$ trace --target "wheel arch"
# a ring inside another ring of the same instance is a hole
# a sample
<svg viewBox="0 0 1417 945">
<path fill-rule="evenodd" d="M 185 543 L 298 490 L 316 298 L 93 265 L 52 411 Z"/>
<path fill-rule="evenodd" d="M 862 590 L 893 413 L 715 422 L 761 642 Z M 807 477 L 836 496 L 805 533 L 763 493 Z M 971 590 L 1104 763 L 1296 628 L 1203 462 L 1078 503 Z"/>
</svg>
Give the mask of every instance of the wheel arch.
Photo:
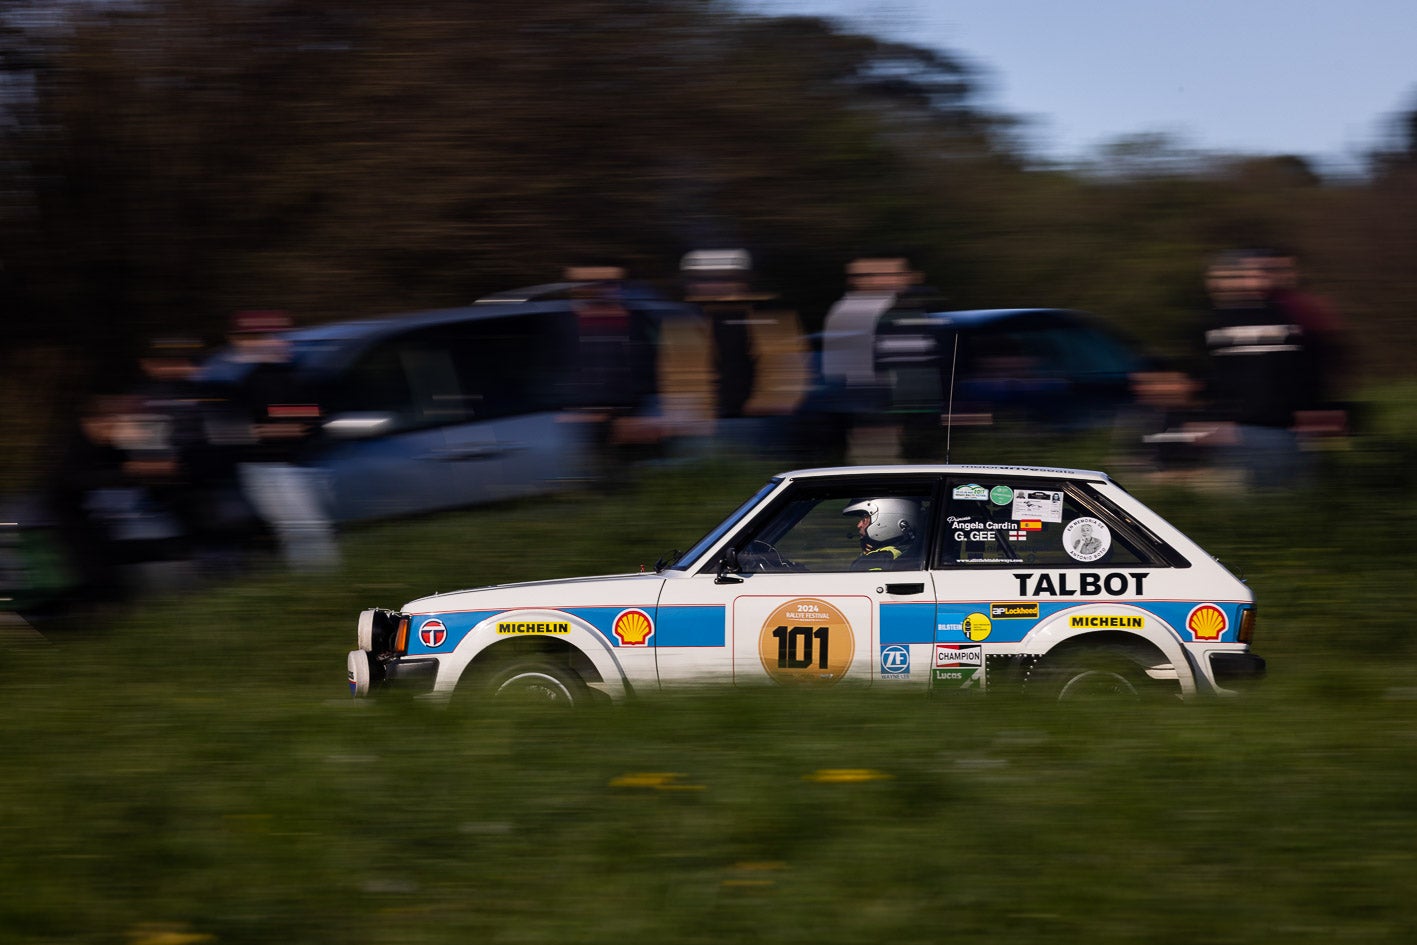
<svg viewBox="0 0 1417 945">
<path fill-rule="evenodd" d="M 1146 670 L 1164 661 L 1173 668 L 1183 697 L 1189 698 L 1197 692 L 1195 674 L 1184 648 L 1168 624 L 1149 612 L 1130 606 L 1093 606 L 1062 612 L 1034 629 L 1022 641 L 1021 652 L 1026 662 L 1035 663 L 1068 652 L 1091 648 L 1113 649 L 1135 661 Z M 1100 630 L 1077 628 L 1070 625 L 1070 617 L 1104 612 L 1123 613 L 1143 617 L 1142 627 L 1123 630 Z"/>
<path fill-rule="evenodd" d="M 474 675 L 505 661 L 530 658 L 541 658 L 561 662 L 576 673 L 588 686 L 616 700 L 622 699 L 630 693 L 626 676 L 608 641 L 599 633 L 581 620 L 563 612 L 535 611 L 505 611 L 488 618 L 467 634 L 453 655 L 440 669 L 436 690 L 447 696 Z M 499 636 L 495 630 L 496 623 L 511 620 L 544 620 L 549 618 L 570 622 L 570 631 L 564 634 L 532 634 L 510 637 Z"/>
</svg>

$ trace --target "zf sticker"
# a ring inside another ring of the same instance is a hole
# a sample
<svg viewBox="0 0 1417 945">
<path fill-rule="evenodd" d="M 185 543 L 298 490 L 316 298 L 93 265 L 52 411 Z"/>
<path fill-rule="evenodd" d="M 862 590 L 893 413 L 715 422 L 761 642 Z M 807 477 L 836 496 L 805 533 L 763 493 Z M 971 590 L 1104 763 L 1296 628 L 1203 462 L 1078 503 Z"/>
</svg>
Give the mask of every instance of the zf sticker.
<svg viewBox="0 0 1417 945">
<path fill-rule="evenodd" d="M 883 676 L 908 676 L 910 672 L 910 653 L 908 647 L 901 645 L 890 645 L 881 648 L 881 672 Z"/>
<path fill-rule="evenodd" d="M 853 631 L 845 616 L 834 606 L 821 599 L 796 599 L 788 602 L 768 616 L 760 631 L 759 654 L 766 672 L 777 682 L 790 685 L 833 684 L 845 675 L 854 658 L 855 644 Z"/>
</svg>

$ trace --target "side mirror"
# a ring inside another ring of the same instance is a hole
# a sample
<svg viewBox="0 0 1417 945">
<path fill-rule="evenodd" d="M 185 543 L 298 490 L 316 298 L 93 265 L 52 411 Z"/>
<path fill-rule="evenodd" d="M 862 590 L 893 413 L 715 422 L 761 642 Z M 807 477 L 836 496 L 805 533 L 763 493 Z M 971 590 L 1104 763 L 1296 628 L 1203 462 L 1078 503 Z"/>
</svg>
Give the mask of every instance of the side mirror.
<svg viewBox="0 0 1417 945">
<path fill-rule="evenodd" d="M 741 573 L 741 569 L 738 558 L 737 548 L 731 547 L 724 551 L 719 563 L 719 569 L 714 583 L 721 585 L 726 584 L 737 584 L 742 583 L 743 579 L 734 575 Z"/>
</svg>

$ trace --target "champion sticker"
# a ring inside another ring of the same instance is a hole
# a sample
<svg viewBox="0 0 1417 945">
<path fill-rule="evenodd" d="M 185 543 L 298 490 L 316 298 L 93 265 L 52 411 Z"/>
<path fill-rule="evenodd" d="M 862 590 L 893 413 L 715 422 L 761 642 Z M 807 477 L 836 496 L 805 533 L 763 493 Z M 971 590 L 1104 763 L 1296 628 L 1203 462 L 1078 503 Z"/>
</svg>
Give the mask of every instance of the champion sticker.
<svg viewBox="0 0 1417 945">
<path fill-rule="evenodd" d="M 430 648 L 437 648 L 445 642 L 447 637 L 447 630 L 442 621 L 435 618 L 424 622 L 419 630 L 419 638 L 423 645 Z"/>
<path fill-rule="evenodd" d="M 1079 517 L 1068 524 L 1063 531 L 1063 545 L 1069 556 L 1081 562 L 1091 562 L 1100 559 L 1110 551 L 1112 537 L 1106 524 L 1093 517 Z"/>
<path fill-rule="evenodd" d="M 644 646 L 653 634 L 654 628 L 651 618 L 639 609 L 626 609 L 616 617 L 612 627 L 613 633 L 623 646 Z"/>
<path fill-rule="evenodd" d="M 1186 627 L 1192 634 L 1195 641 L 1218 641 L 1228 628 L 1228 621 L 1223 611 L 1214 604 L 1202 604 L 1191 610 L 1186 622 Z"/>
<path fill-rule="evenodd" d="M 934 664 L 935 668 L 970 667 L 982 667 L 984 663 L 982 646 L 970 645 L 941 644 L 937 643 L 935 647 Z"/>
</svg>

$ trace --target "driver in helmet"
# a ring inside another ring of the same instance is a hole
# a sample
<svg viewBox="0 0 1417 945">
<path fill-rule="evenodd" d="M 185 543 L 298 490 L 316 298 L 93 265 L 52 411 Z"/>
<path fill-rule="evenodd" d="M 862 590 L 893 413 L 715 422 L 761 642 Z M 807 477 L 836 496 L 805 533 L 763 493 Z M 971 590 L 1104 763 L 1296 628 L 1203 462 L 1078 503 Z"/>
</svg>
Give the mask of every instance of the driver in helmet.
<svg viewBox="0 0 1417 945">
<path fill-rule="evenodd" d="M 856 517 L 861 553 L 851 566 L 852 571 L 910 570 L 920 567 L 921 515 L 921 502 L 916 499 L 895 497 L 861 499 L 852 502 L 843 511 L 843 516 Z"/>
</svg>

